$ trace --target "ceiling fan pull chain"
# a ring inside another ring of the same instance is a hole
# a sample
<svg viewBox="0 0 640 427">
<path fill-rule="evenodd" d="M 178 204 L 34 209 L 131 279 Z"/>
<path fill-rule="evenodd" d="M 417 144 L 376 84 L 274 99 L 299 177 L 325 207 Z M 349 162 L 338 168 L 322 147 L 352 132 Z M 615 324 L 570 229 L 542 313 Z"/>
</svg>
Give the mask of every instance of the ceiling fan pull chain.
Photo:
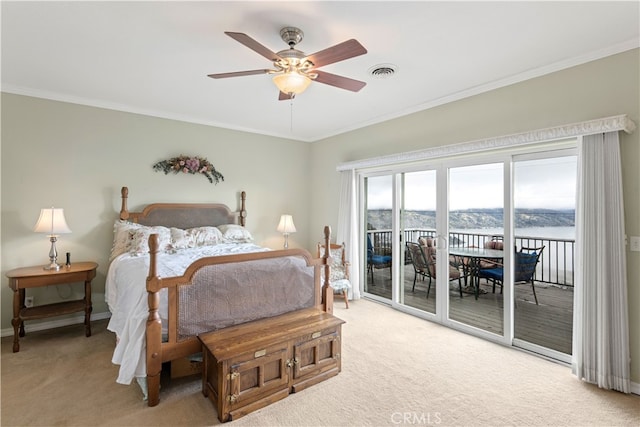
<svg viewBox="0 0 640 427">
<path fill-rule="evenodd" d="M 290 132 L 293 132 L 293 102 L 294 98 L 293 95 L 290 99 Z"/>
</svg>

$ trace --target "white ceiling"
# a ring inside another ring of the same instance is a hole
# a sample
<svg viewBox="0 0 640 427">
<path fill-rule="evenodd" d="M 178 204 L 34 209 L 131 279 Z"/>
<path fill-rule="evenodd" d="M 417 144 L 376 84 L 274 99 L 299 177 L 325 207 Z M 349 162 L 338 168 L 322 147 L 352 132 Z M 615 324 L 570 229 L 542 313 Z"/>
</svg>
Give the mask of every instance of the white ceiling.
<svg viewBox="0 0 640 427">
<path fill-rule="evenodd" d="M 305 141 L 314 141 L 634 48 L 640 47 L 640 2 L 505 2 L 363 1 L 155 2 L 2 2 L 2 91 L 187 121 Z M 365 55 L 322 67 L 324 71 L 367 82 L 367 86 L 355 93 L 315 82 L 292 102 L 278 100 L 278 91 L 267 74 L 215 80 L 206 74 L 272 68 L 268 60 L 224 34 L 224 30 L 245 33 L 275 52 L 287 48 L 278 33 L 285 25 L 302 28 L 306 37 L 296 48 L 310 54 L 354 37 L 369 51 Z M 380 64 L 393 64 L 398 70 L 393 77 L 382 79 L 371 77 L 367 71 Z"/>
</svg>

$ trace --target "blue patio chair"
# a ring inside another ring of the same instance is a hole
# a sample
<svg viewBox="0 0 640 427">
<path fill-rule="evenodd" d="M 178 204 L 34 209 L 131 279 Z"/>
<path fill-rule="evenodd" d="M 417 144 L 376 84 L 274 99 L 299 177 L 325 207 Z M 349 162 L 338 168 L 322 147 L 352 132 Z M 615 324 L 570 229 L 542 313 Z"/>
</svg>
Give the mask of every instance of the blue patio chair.
<svg viewBox="0 0 640 427">
<path fill-rule="evenodd" d="M 531 283 L 533 294 L 537 306 L 538 301 L 535 289 L 534 278 L 537 265 L 545 246 L 535 248 L 522 247 L 519 251 L 515 252 L 514 267 L 514 283 Z M 495 294 L 495 285 L 501 286 L 501 294 L 502 292 L 504 276 L 504 271 L 503 267 L 494 267 L 496 268 L 484 269 L 479 270 L 479 277 L 491 280 L 493 284 L 493 291 Z"/>
<path fill-rule="evenodd" d="M 383 268 L 389 268 L 391 278 L 391 273 L 392 257 L 388 255 L 377 254 L 375 249 L 372 243 L 369 235 L 367 235 L 367 269 L 371 276 L 371 280 L 373 284 L 374 282 L 373 269 L 376 268 L 380 269 Z"/>
</svg>

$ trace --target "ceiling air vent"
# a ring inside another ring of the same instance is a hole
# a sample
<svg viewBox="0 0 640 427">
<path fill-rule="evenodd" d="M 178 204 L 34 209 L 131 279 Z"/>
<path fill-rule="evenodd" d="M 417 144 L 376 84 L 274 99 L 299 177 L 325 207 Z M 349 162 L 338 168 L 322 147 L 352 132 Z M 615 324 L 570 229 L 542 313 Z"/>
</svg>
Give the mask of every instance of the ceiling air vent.
<svg viewBox="0 0 640 427">
<path fill-rule="evenodd" d="M 373 67 L 369 69 L 369 73 L 372 77 L 380 79 L 385 79 L 391 77 L 397 73 L 397 66 L 390 64 L 381 64 Z"/>
</svg>

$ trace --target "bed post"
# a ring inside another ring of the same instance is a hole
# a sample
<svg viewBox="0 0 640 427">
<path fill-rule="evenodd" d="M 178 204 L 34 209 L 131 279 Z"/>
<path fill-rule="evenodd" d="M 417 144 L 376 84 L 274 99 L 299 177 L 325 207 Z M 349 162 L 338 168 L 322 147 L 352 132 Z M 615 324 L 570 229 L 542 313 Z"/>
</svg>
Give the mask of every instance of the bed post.
<svg viewBox="0 0 640 427">
<path fill-rule="evenodd" d="M 242 190 L 241 195 L 241 207 L 239 215 L 240 225 L 244 227 L 246 222 L 246 216 L 247 214 L 245 205 L 246 197 L 246 192 Z"/>
<path fill-rule="evenodd" d="M 129 214 L 127 205 L 128 193 L 128 188 L 126 187 L 122 187 L 121 192 L 121 197 L 122 203 L 121 201 L 120 219 L 122 220 L 126 220 L 129 218 Z"/>
<path fill-rule="evenodd" d="M 159 403 L 160 377 L 162 366 L 162 353 L 161 320 L 159 314 L 159 283 L 160 279 L 157 275 L 157 256 L 159 244 L 159 239 L 157 234 L 152 234 L 149 238 L 150 257 L 149 274 L 147 278 L 147 283 L 149 314 L 146 326 L 146 362 L 147 376 L 148 398 L 148 406 L 155 406 Z"/>
<path fill-rule="evenodd" d="M 325 225 L 324 230 L 325 243 L 324 241 L 325 252 L 323 257 L 324 259 L 324 272 L 325 276 L 322 291 L 324 306 L 324 311 L 328 313 L 333 313 L 333 290 L 330 285 L 330 266 L 331 262 L 330 249 L 331 227 Z"/>
</svg>

